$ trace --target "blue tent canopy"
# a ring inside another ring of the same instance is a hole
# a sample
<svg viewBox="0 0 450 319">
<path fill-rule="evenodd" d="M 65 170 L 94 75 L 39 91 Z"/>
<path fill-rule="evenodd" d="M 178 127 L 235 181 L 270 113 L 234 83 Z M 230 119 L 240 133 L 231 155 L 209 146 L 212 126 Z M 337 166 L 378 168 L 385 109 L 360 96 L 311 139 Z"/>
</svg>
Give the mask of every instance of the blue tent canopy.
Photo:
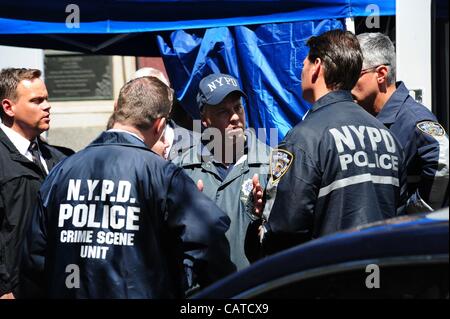
<svg viewBox="0 0 450 319">
<path fill-rule="evenodd" d="M 209 0 L 125 0 L 79 0 L 74 3 L 79 6 L 81 21 L 80 28 L 69 29 L 65 27 L 67 5 L 75 2 L 71 0 L 55 0 L 37 1 L 33 0 L 15 1 L 2 0 L 0 16 L 0 33 L 5 34 L 73 34 L 91 34 L 149 32 L 171 30 L 271 23 L 342 18 L 368 15 L 367 6 L 378 6 L 380 15 L 393 15 L 395 10 L 394 1 L 367 0 L 304 0 L 300 1 L 290 0 L 226 0 L 213 1 Z"/>
<path fill-rule="evenodd" d="M 395 1 L 369 0 L 278 0 L 226 0 L 159 0 L 79 0 L 74 3 L 79 6 L 80 20 L 79 28 L 67 28 L 66 19 L 73 11 L 66 12 L 67 6 L 75 2 L 71 0 L 47 0 L 43 1 L 27 0 L 0 0 L 0 44 L 69 50 L 102 54 L 153 56 L 160 55 L 155 44 L 155 35 L 174 30 L 200 29 L 230 26 L 318 20 L 365 16 L 372 14 L 370 7 L 377 6 L 379 15 L 395 15 Z"/>
</svg>

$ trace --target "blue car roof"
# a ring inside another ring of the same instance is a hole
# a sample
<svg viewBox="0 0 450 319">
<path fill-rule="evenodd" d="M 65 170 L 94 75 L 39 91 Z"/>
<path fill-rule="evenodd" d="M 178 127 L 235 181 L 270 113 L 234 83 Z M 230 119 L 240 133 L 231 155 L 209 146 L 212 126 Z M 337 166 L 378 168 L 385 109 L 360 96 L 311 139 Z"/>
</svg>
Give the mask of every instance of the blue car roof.
<svg viewBox="0 0 450 319">
<path fill-rule="evenodd" d="M 426 215 L 404 216 L 329 235 L 289 249 L 260 260 L 249 267 L 231 275 L 212 285 L 191 298 L 229 298 L 237 295 L 241 292 L 257 286 L 263 283 L 295 273 L 321 267 L 361 260 L 382 259 L 392 257 L 424 256 L 447 255 L 448 260 L 449 230 L 449 221 L 448 208 L 447 210 Z"/>
</svg>

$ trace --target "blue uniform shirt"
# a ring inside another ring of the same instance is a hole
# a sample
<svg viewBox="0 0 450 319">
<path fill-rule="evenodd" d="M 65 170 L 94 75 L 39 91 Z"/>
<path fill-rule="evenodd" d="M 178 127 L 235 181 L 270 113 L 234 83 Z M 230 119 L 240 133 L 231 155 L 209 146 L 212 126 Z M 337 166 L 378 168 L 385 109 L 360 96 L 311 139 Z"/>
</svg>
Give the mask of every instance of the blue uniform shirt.
<svg viewBox="0 0 450 319">
<path fill-rule="evenodd" d="M 448 206 L 449 153 L 448 148 L 448 136 L 432 112 L 412 98 L 403 82 L 397 82 L 397 89 L 376 117 L 397 137 L 404 150 L 408 179 L 408 190 L 409 198 L 407 212 L 424 212 Z"/>
<path fill-rule="evenodd" d="M 232 261 L 238 270 L 242 269 L 248 266 L 251 258 L 248 252 L 245 248 L 245 242 L 249 229 L 255 218 L 252 214 L 252 202 L 251 198 L 252 186 L 252 177 L 257 173 L 261 184 L 264 188 L 267 182 L 269 161 L 270 147 L 258 140 L 252 129 L 246 131 L 247 139 L 245 153 L 239 160 L 227 169 L 212 156 L 207 147 L 200 145 L 192 148 L 174 161 L 178 165 L 183 168 L 186 174 L 196 183 L 200 178 L 204 184 L 204 188 L 203 193 L 214 201 L 229 217 L 231 221 L 230 227 L 226 234 L 226 236 L 230 244 L 230 256 Z"/>
</svg>

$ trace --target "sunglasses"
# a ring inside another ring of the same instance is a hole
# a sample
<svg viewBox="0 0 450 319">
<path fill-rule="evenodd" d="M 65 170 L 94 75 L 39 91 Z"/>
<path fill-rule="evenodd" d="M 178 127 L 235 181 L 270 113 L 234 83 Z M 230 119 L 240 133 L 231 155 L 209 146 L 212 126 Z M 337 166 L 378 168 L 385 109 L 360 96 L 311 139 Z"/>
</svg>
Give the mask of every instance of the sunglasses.
<svg viewBox="0 0 450 319">
<path fill-rule="evenodd" d="M 385 64 L 380 64 L 376 66 L 364 69 L 362 69 L 360 73 L 360 77 L 367 73 L 369 73 L 375 71 L 378 67 L 383 66 L 390 66 L 390 63 L 383 63 Z"/>
</svg>

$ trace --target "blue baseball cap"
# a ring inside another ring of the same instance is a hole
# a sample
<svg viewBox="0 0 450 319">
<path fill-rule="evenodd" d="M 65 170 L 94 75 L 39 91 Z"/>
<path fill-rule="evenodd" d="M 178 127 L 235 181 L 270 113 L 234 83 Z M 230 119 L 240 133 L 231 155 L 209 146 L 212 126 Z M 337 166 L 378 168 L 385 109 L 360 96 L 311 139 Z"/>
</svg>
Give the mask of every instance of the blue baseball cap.
<svg viewBox="0 0 450 319">
<path fill-rule="evenodd" d="M 223 101 L 230 93 L 237 92 L 242 96 L 247 99 L 246 95 L 240 88 L 238 80 L 230 75 L 224 74 L 211 74 L 207 76 L 200 81 L 199 87 L 199 91 L 197 95 L 197 102 L 200 110 L 206 105 L 217 105 Z"/>
</svg>

